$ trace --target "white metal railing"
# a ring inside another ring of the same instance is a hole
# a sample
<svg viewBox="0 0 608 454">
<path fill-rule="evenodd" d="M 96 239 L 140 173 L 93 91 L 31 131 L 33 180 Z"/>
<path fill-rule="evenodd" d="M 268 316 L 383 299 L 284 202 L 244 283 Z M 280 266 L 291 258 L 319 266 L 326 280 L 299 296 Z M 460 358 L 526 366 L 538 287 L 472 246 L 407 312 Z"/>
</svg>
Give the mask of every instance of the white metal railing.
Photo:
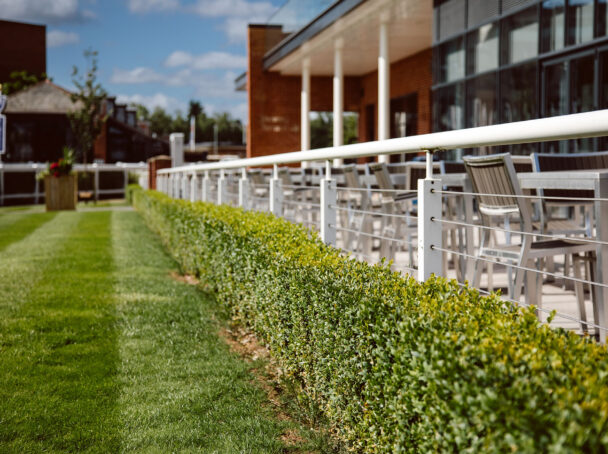
<svg viewBox="0 0 608 454">
<path fill-rule="evenodd" d="M 44 193 L 41 182 L 37 179 L 37 175 L 47 169 L 47 164 L 43 163 L 0 163 L 0 205 L 5 205 L 8 200 L 30 200 L 34 203 L 40 203 L 44 198 Z M 84 172 L 91 173 L 93 177 L 92 187 L 93 197 L 97 200 L 103 196 L 124 197 L 129 173 L 138 173 L 139 183 L 142 187 L 147 187 L 147 163 L 118 163 L 114 164 L 75 164 L 73 169 L 77 172 Z M 104 174 L 118 173 L 122 176 L 124 184 L 119 187 L 109 188 L 102 188 L 100 174 Z M 24 184 L 32 188 L 32 192 L 14 192 L 7 182 L 7 176 L 11 174 L 21 174 L 19 183 Z"/>
<path fill-rule="evenodd" d="M 594 238 L 578 238 L 582 243 L 591 242 L 596 246 L 597 272 L 593 278 L 571 277 L 566 274 L 567 261 L 563 264 L 564 272 L 560 274 L 477 257 L 473 246 L 475 230 L 481 232 L 484 228 L 475 222 L 442 219 L 446 199 L 451 196 L 468 200 L 462 210 L 471 212 L 475 195 L 460 175 L 450 179 L 434 174 L 433 153 L 444 150 L 517 144 L 604 136 L 608 136 L 608 109 L 578 114 L 380 141 L 222 162 L 190 165 L 160 170 L 157 176 L 157 188 L 172 197 L 220 203 L 227 203 L 247 209 L 264 210 L 318 230 L 323 241 L 338 247 L 361 259 L 371 261 L 381 257 L 396 257 L 392 251 L 400 246 L 407 246 L 409 259 L 395 268 L 415 275 L 422 281 L 433 275 L 447 274 L 446 256 L 452 255 L 457 280 L 463 284 L 471 269 L 471 262 L 490 261 L 489 266 L 506 267 L 508 273 L 517 268 L 545 276 L 592 287 L 596 299 L 594 322 L 587 322 L 584 316 L 574 317 L 558 312 L 558 316 L 580 323 L 584 331 L 592 327 L 604 342 L 608 328 L 608 262 L 608 184 L 608 172 L 591 173 L 572 179 L 572 189 L 594 189 L 596 195 L 588 200 L 594 207 L 596 223 Z M 331 168 L 332 160 L 422 152 L 426 153 L 426 178 L 418 180 L 417 194 L 409 194 L 418 201 L 408 212 L 392 212 L 384 200 L 392 190 L 372 187 L 372 175 L 367 176 L 362 188 L 346 187 L 339 168 Z M 317 167 L 317 177 L 301 172 L 293 184 L 282 182 L 278 165 L 325 161 L 324 167 Z M 267 182 L 253 182 L 248 173 L 249 168 L 273 166 Z M 546 178 L 532 176 L 522 181 L 522 187 L 560 187 Z M 460 250 L 455 247 L 457 235 L 466 236 L 466 248 Z M 370 206 L 362 207 L 351 201 L 365 195 L 370 201 Z M 498 235 L 526 235 L 519 229 L 504 229 Z M 463 180 L 461 193 L 444 189 Z M 487 289 L 492 289 L 492 274 L 488 271 Z M 379 256 L 372 252 L 375 247 L 380 249 Z M 542 237 L 558 238 L 554 235 L 541 234 Z M 348 193 L 352 196 L 350 201 L 343 195 Z M 372 228 L 363 228 L 366 221 Z M 579 312 L 584 314 L 584 303 Z M 412 246 L 416 237 L 417 247 Z M 548 311 L 539 307 L 539 312 Z"/>
</svg>

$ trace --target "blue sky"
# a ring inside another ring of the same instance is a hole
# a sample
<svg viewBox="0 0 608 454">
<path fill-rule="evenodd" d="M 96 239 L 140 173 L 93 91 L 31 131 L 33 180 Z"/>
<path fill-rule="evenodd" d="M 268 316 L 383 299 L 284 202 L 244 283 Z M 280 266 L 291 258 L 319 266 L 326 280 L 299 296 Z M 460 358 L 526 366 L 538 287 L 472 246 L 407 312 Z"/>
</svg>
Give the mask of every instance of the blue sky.
<svg viewBox="0 0 608 454">
<path fill-rule="evenodd" d="M 189 99 L 198 99 L 209 113 L 226 111 L 245 121 L 247 109 L 245 93 L 234 91 L 234 78 L 245 70 L 246 58 L 246 26 L 247 22 L 264 23 L 285 0 L 0 0 L 0 18 L 47 25 L 47 72 L 54 81 L 68 89 L 72 88 L 71 73 L 74 64 L 84 69 L 83 51 L 89 47 L 99 52 L 99 80 L 107 91 L 123 102 L 139 102 L 150 108 L 160 106 L 172 112 L 178 109 L 186 110 Z"/>
</svg>

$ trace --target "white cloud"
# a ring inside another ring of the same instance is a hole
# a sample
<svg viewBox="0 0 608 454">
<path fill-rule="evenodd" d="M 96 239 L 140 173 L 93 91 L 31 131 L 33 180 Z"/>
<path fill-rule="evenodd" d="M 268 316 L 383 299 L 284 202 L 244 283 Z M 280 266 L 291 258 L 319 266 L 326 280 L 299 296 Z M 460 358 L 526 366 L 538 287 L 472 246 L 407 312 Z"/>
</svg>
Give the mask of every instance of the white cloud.
<svg viewBox="0 0 608 454">
<path fill-rule="evenodd" d="M 245 18 L 262 17 L 267 20 L 276 9 L 270 2 L 264 1 L 251 2 L 244 0 L 198 0 L 192 7 L 195 12 L 200 15 L 206 17 L 241 17 Z"/>
<path fill-rule="evenodd" d="M 49 0 L 45 1 L 37 0 L 0 0 L 0 17 L 6 19 L 56 24 L 70 22 L 79 22 L 91 19 L 95 17 L 94 12 L 79 9 L 79 0 Z"/>
<path fill-rule="evenodd" d="M 178 9 L 180 6 L 179 0 L 128 0 L 128 7 L 131 12 L 138 13 L 143 13 L 163 11 L 169 11 Z"/>
<path fill-rule="evenodd" d="M 58 47 L 78 43 L 80 39 L 78 34 L 73 32 L 66 32 L 58 30 L 47 31 L 47 46 L 52 48 L 53 47 Z"/>
<path fill-rule="evenodd" d="M 243 100 L 243 94 L 235 91 L 234 79 L 238 76 L 234 72 L 228 71 L 221 75 L 213 74 L 203 74 L 187 69 L 182 70 L 168 74 L 164 74 L 147 67 L 139 67 L 129 70 L 115 69 L 110 79 L 110 83 L 121 84 L 157 84 L 172 87 L 190 87 L 196 96 L 205 100 L 206 98 L 219 99 L 234 99 Z"/>
<path fill-rule="evenodd" d="M 109 82 L 119 84 L 132 84 L 155 83 L 163 83 L 165 80 L 165 76 L 157 72 L 150 68 L 144 67 L 139 67 L 129 70 L 115 69 Z"/>
<path fill-rule="evenodd" d="M 265 1 L 250 2 L 245 0 L 198 0 L 192 7 L 193 11 L 203 17 L 220 17 L 225 18 L 222 28 L 231 43 L 236 43 L 245 41 L 246 37 L 247 23 L 265 23 L 276 10 L 277 8 L 269 2 Z"/>
<path fill-rule="evenodd" d="M 202 70 L 213 69 L 241 69 L 246 67 L 247 57 L 223 52 L 211 52 L 199 55 L 193 55 L 187 52 L 181 51 L 175 51 L 165 60 L 164 65 L 168 67 L 174 67 L 185 66 L 194 69 Z"/>
<path fill-rule="evenodd" d="M 134 104 L 142 104 L 152 112 L 156 107 L 160 107 L 166 111 L 170 112 L 174 112 L 178 110 L 185 111 L 186 107 L 185 103 L 180 102 L 178 99 L 168 96 L 163 93 L 156 93 L 156 94 L 149 96 L 138 94 L 129 95 L 119 94 L 117 97 L 117 103 Z"/>
</svg>

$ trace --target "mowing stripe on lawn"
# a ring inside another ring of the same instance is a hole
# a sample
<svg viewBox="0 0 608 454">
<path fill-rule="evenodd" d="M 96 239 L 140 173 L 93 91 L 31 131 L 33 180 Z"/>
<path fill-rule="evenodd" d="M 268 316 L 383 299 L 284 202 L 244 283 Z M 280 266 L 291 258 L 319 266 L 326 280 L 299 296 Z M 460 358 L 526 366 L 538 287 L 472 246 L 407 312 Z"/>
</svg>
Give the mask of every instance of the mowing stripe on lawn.
<svg viewBox="0 0 608 454">
<path fill-rule="evenodd" d="M 114 452 L 118 450 L 116 420 L 116 400 L 118 393 L 116 374 L 118 354 L 115 327 L 115 308 L 111 293 L 113 288 L 113 265 L 110 232 L 110 212 L 94 213 L 63 213 L 22 241 L 8 247 L 0 259 L 0 269 L 9 266 L 11 276 L 3 275 L 0 279 L 0 299 L 12 301 L 13 308 L 6 304 L 0 306 L 2 316 L 0 368 L 0 452 Z M 16 299 L 10 292 L 19 287 L 25 288 Z"/>
<path fill-rule="evenodd" d="M 0 252 L 11 244 L 20 241 L 27 236 L 55 217 L 57 213 L 55 212 L 39 213 L 33 214 L 19 213 L 4 215 L 0 216 Z"/>
<path fill-rule="evenodd" d="M 122 425 L 122 450 L 127 451 L 148 452 L 279 453 L 289 449 L 280 441 L 281 433 L 293 423 L 276 420 L 266 404 L 266 394 L 251 382 L 250 366 L 234 355 L 216 334 L 220 322 L 213 321 L 222 317 L 213 300 L 192 286 L 176 281 L 170 277 L 171 270 L 176 270 L 176 264 L 164 251 L 159 241 L 145 226 L 136 212 L 114 212 L 113 220 L 114 253 L 118 278 L 118 311 L 121 330 L 120 347 L 122 392 L 120 398 Z M 303 441 L 301 448 L 309 449 Z"/>
</svg>

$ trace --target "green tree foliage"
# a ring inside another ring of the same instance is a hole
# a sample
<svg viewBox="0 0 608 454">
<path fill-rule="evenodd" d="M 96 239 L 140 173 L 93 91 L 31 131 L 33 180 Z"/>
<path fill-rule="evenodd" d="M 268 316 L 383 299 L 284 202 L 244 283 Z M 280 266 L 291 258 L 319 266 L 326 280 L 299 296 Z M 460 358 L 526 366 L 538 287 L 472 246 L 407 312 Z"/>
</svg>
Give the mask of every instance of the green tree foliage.
<svg viewBox="0 0 608 454">
<path fill-rule="evenodd" d="M 48 78 L 46 73 L 42 73 L 39 75 L 32 74 L 25 70 L 21 71 L 14 71 L 10 73 L 10 80 L 6 82 L 2 83 L 2 94 L 9 95 L 18 92 Z"/>
<path fill-rule="evenodd" d="M 188 138 L 189 130 L 189 117 L 196 116 L 195 124 L 197 141 L 204 142 L 210 142 L 214 140 L 213 128 L 216 123 L 218 126 L 219 141 L 237 144 L 242 144 L 243 126 L 240 120 L 232 118 L 228 112 L 218 113 L 211 116 L 207 115 L 201 103 L 192 99 L 189 103 L 188 116 L 184 116 L 181 111 L 177 111 L 173 116 L 168 113 L 161 107 L 156 107 L 153 112 L 149 115 L 150 127 L 151 132 L 160 137 L 166 137 L 173 132 L 179 132 L 184 133 Z"/>
<path fill-rule="evenodd" d="M 333 146 L 333 114 L 330 112 L 317 112 L 316 117 L 312 119 L 310 123 L 311 127 L 311 148 L 313 149 Z M 356 143 L 358 140 L 358 115 L 351 113 L 346 113 L 343 118 L 343 126 L 344 136 L 343 143 L 346 144 Z"/>
<path fill-rule="evenodd" d="M 87 62 L 87 67 L 84 73 L 80 73 L 78 68 L 74 65 L 72 75 L 72 80 L 76 89 L 71 96 L 72 102 L 81 104 L 79 109 L 68 114 L 72 130 L 77 146 L 77 151 L 80 156 L 83 163 L 86 164 L 91 153 L 95 142 L 100 133 L 106 118 L 102 113 L 102 107 L 104 102 L 107 97 L 107 93 L 97 81 L 97 73 L 98 67 L 97 58 L 98 52 L 89 49 L 84 52 L 84 56 Z"/>
</svg>

